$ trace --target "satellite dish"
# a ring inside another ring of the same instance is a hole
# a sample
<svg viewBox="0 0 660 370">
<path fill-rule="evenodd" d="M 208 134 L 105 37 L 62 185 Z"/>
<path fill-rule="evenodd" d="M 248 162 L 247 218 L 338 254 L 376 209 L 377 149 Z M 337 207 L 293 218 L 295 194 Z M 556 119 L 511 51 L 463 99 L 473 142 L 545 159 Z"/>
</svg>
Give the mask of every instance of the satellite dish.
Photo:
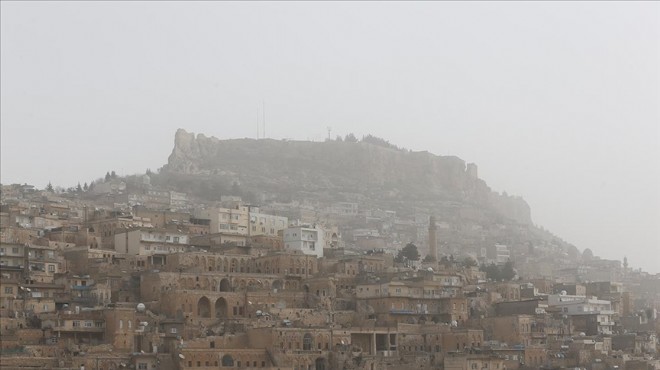
<svg viewBox="0 0 660 370">
<path fill-rule="evenodd" d="M 143 312 L 147 309 L 146 308 L 145 304 L 141 303 L 140 302 L 137 306 L 137 311 L 139 312 Z"/>
<path fill-rule="evenodd" d="M 185 359 L 185 356 L 182 354 L 180 354 L 178 355 L 180 359 Z"/>
</svg>

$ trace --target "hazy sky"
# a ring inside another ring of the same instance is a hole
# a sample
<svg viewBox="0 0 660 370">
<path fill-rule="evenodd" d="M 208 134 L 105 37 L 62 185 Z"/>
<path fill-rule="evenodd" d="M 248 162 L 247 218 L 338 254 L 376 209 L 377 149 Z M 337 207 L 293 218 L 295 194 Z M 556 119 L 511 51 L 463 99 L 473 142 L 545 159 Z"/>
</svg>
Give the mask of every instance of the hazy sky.
<svg viewBox="0 0 660 370">
<path fill-rule="evenodd" d="M 1 1 L 1 181 L 69 186 L 103 176 L 109 169 L 125 175 L 163 166 L 172 148 L 175 129 L 181 128 L 222 138 L 256 137 L 256 121 L 265 100 L 268 137 L 323 140 L 332 126 L 332 136 L 354 132 L 358 137 L 370 133 L 411 149 L 456 156 L 479 165 L 480 175 L 493 189 L 523 196 L 531 204 L 533 220 L 582 249 L 589 247 L 603 257 L 621 259 L 627 254 L 630 264 L 660 273 L 660 3 L 508 2 L 336 3 L 14 2 Z"/>
</svg>

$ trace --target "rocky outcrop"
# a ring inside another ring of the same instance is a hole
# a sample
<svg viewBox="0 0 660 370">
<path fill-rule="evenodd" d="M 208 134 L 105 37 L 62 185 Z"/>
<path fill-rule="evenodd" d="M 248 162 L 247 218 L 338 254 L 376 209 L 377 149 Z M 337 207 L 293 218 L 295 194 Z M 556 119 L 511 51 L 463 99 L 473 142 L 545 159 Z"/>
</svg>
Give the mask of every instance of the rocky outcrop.
<svg viewBox="0 0 660 370">
<path fill-rule="evenodd" d="M 260 190 L 274 193 L 283 192 L 347 192 L 364 194 L 368 197 L 397 197 L 401 199 L 454 201 L 489 208 L 506 217 L 522 223 L 531 224 L 530 208 L 522 198 L 500 195 L 492 191 L 477 175 L 476 165 L 466 165 L 465 161 L 455 156 L 439 156 L 426 152 L 416 152 L 362 142 L 331 141 L 319 142 L 261 139 L 237 139 L 225 140 L 193 134 L 180 129 L 176 132 L 174 148 L 163 171 L 167 172 L 192 175 L 222 175 L 233 176 L 237 181 Z"/>
</svg>

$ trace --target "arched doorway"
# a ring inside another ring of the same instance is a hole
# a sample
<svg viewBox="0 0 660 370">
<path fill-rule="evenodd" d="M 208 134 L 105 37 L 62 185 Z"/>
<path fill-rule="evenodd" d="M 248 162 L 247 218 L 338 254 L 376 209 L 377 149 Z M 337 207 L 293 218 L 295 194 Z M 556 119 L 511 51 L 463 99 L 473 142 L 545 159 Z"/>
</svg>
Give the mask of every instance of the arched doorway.
<svg viewBox="0 0 660 370">
<path fill-rule="evenodd" d="M 315 360 L 315 370 L 326 370 L 327 366 L 327 362 L 325 358 L 320 357 Z"/>
<path fill-rule="evenodd" d="M 223 278 L 220 282 L 220 286 L 219 288 L 220 292 L 230 292 L 231 290 L 231 285 L 228 279 L 227 278 Z"/>
<path fill-rule="evenodd" d="M 209 299 L 207 297 L 203 297 L 199 299 L 197 306 L 197 311 L 198 317 L 206 318 L 210 318 L 211 316 L 211 307 Z"/>
<path fill-rule="evenodd" d="M 222 297 L 221 297 L 216 300 L 215 305 L 215 317 L 218 318 L 223 318 L 227 317 L 227 301 Z"/>
</svg>

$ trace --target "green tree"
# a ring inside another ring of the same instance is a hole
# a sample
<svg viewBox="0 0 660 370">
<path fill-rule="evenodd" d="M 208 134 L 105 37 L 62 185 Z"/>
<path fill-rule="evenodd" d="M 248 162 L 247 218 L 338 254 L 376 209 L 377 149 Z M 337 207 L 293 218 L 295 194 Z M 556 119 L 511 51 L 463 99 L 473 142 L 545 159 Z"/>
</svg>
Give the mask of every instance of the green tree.
<svg viewBox="0 0 660 370">
<path fill-rule="evenodd" d="M 89 187 L 86 181 L 83 186 L 83 189 L 85 192 L 89 190 Z"/>
<path fill-rule="evenodd" d="M 417 261 L 419 260 L 420 256 L 420 255 L 416 246 L 412 243 L 408 243 L 398 254 L 396 258 L 398 263 L 399 262 L 403 262 L 404 260 Z"/>
<path fill-rule="evenodd" d="M 430 255 L 426 255 L 426 256 L 423 260 L 423 262 L 434 262 L 435 260 L 435 258 L 434 257 Z"/>
<path fill-rule="evenodd" d="M 49 182 L 46 187 L 46 190 L 49 192 L 54 192 L 54 189 L 51 182 Z"/>
<path fill-rule="evenodd" d="M 503 280 L 509 281 L 513 279 L 514 278 L 516 274 L 513 263 L 509 259 L 502 267 L 500 271 L 500 278 Z"/>
<path fill-rule="evenodd" d="M 111 178 L 110 172 L 106 172 L 105 179 L 106 182 L 110 180 Z"/>
<path fill-rule="evenodd" d="M 81 191 L 82 193 L 83 189 L 80 183 L 78 182 L 76 189 L 76 191 L 80 193 Z"/>
<path fill-rule="evenodd" d="M 348 133 L 350 134 L 347 134 L 344 141 L 349 142 L 357 143 L 358 141 L 354 134 L 352 133 Z"/>
<path fill-rule="evenodd" d="M 496 264 L 492 263 L 489 265 L 482 265 L 480 269 L 481 271 L 486 272 L 486 277 L 494 281 L 500 281 L 501 279 L 500 274 L 500 270 Z"/>
<path fill-rule="evenodd" d="M 478 265 L 477 261 L 473 259 L 474 258 L 468 256 L 467 258 L 466 256 L 462 262 L 463 266 L 468 267 L 477 267 Z"/>
</svg>

